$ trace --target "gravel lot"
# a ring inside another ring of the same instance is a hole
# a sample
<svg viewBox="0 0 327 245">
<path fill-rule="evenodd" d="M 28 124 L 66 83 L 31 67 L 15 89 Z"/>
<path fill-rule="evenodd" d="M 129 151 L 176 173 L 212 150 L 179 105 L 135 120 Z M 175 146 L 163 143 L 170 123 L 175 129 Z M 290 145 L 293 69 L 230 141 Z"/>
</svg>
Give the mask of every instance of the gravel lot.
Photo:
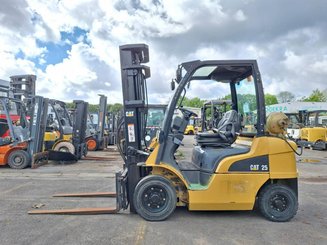
<svg viewBox="0 0 327 245">
<path fill-rule="evenodd" d="M 36 205 L 46 205 L 41 208 L 48 209 L 64 207 L 68 208 L 81 207 L 109 207 L 115 205 L 115 200 L 108 198 L 55 198 L 50 196 L 55 193 L 73 192 L 114 191 L 114 172 L 122 167 L 122 160 L 117 152 L 111 151 L 93 152 L 89 155 L 107 158 L 98 160 L 83 160 L 77 163 L 68 165 L 50 164 L 42 166 L 37 169 L 27 169 L 19 171 L 4 167 L 0 168 L 0 244 L 7 244 L 172 244 L 327 244 L 327 152 L 305 150 L 304 154 L 298 159 L 299 181 L 299 210 L 294 219 L 286 223 L 275 223 L 265 220 L 257 211 L 237 212 L 190 212 L 183 208 L 178 208 L 170 219 L 166 221 L 153 223 L 145 221 L 137 215 L 124 211 L 114 215 L 102 215 L 82 216 L 72 215 L 60 216 L 50 215 L 34 216 L 28 215 L 27 211 Z"/>
</svg>

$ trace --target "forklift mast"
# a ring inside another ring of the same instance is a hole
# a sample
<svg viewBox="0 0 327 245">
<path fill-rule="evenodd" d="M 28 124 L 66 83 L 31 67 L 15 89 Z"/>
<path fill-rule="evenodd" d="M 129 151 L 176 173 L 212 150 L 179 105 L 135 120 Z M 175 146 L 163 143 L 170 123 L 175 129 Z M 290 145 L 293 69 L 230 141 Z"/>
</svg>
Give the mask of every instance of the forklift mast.
<svg viewBox="0 0 327 245">
<path fill-rule="evenodd" d="M 30 118 L 30 141 L 28 145 L 28 149 L 27 149 L 30 155 L 34 157 L 34 154 L 39 153 L 43 151 L 44 136 L 46 128 L 47 121 L 48 105 L 49 100 L 40 96 L 35 96 L 33 97 L 32 97 L 30 103 L 33 114 Z M 38 163 L 32 159 L 32 168 L 37 167 L 33 165 Z"/>
<path fill-rule="evenodd" d="M 149 53 L 148 46 L 144 44 L 132 44 L 130 45 L 126 45 L 120 46 L 120 52 L 121 72 L 123 96 L 124 112 L 123 116 L 125 124 L 125 147 L 127 148 L 124 168 L 128 171 L 127 178 L 127 198 L 130 204 L 130 211 L 135 213 L 135 208 L 132 201 L 135 187 L 140 178 L 140 171 L 137 165 L 139 159 L 137 155 L 132 153 L 136 150 L 142 151 L 144 143 L 144 139 L 141 139 L 144 135 L 146 120 L 147 96 L 146 83 L 146 79 L 150 77 L 150 68 L 142 64 L 149 62 Z"/>
<path fill-rule="evenodd" d="M 100 96 L 99 103 L 99 107 L 98 122 L 97 129 L 98 133 L 96 135 L 97 139 L 99 143 L 99 149 L 103 149 L 107 147 L 104 144 L 104 135 L 105 125 L 107 106 L 107 97 L 104 95 L 98 95 Z"/>
<path fill-rule="evenodd" d="M 109 140 L 108 144 L 111 145 L 116 145 L 117 141 L 117 131 L 119 115 L 118 113 L 109 112 L 107 117 L 108 125 Z"/>
<path fill-rule="evenodd" d="M 87 154 L 87 148 L 85 140 L 86 136 L 86 131 L 88 112 L 88 103 L 84 101 L 80 100 L 74 100 L 73 102 L 75 107 L 73 113 L 73 133 L 72 142 L 75 148 L 75 155 L 76 155 L 78 159 L 80 159 Z"/>
<path fill-rule="evenodd" d="M 9 82 L 4 80 L 0 79 L 0 96 L 5 97 L 9 97 Z"/>
<path fill-rule="evenodd" d="M 27 108 L 27 113 L 30 117 L 33 113 L 33 109 L 32 98 L 36 94 L 35 91 L 36 85 L 35 87 L 36 81 L 36 76 L 34 75 L 16 75 L 10 77 L 10 89 L 12 93 L 14 98 L 19 100 L 24 101 L 25 104 Z"/>
</svg>

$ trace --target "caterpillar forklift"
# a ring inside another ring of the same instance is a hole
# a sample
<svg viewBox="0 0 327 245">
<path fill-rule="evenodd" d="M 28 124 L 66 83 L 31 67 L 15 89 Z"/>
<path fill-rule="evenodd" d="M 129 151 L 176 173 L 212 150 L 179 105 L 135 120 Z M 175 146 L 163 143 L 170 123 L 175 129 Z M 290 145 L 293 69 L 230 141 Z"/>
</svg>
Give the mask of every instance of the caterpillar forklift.
<svg viewBox="0 0 327 245">
<path fill-rule="evenodd" d="M 135 212 L 145 219 L 151 221 L 159 221 L 167 219 L 174 211 L 177 206 L 186 206 L 190 211 L 205 210 L 253 210 L 256 202 L 263 216 L 272 221 L 288 221 L 296 214 L 298 206 L 297 173 L 295 157 L 296 144 L 265 132 L 266 119 L 263 86 L 256 60 L 211 60 L 186 62 L 178 65 L 175 82 L 171 83 L 173 88 L 178 85 L 166 111 L 163 126 L 157 135 L 156 143 L 152 152 L 143 152 L 143 129 L 146 122 L 146 79 L 150 77 L 150 68 L 144 65 L 149 61 L 148 45 L 142 44 L 120 46 L 121 69 L 124 105 L 126 155 L 124 169 L 116 174 L 116 193 L 106 193 L 107 196 L 116 197 L 117 203 L 116 208 L 91 208 L 67 210 L 41 210 L 28 212 L 32 214 L 83 214 L 116 213 L 122 208 Z M 184 132 L 190 118 L 198 115 L 180 106 L 188 88 L 194 82 L 205 83 L 209 81 L 229 87 L 232 100 L 232 109 L 226 112 L 218 126 L 211 132 L 200 133 L 201 142 L 194 146 L 191 161 L 177 161 L 174 155 L 177 149 L 183 145 Z M 243 108 L 238 101 L 238 96 L 251 91 L 256 95 L 255 105 L 257 110 L 256 123 L 253 131 L 242 132 L 240 119 Z M 173 116 L 176 108 L 183 113 L 183 117 Z M 82 196 L 83 194 L 74 193 L 61 196 Z M 276 123 L 277 130 L 283 131 L 284 127 Z M 88 193 L 84 196 L 101 195 L 94 193 Z"/>
</svg>

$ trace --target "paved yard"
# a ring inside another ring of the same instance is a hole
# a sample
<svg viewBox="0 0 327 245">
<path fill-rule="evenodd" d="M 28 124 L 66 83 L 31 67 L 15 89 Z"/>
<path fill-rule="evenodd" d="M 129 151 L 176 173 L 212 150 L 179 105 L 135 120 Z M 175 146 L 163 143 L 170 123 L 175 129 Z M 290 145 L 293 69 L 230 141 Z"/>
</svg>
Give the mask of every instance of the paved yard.
<svg viewBox="0 0 327 245">
<path fill-rule="evenodd" d="M 41 208 L 50 209 L 64 207 L 70 208 L 77 207 L 107 207 L 115 205 L 115 200 L 108 198 L 55 198 L 50 196 L 55 193 L 68 192 L 114 191 L 114 172 L 121 168 L 122 162 L 118 153 L 110 151 L 91 153 L 91 155 L 108 158 L 104 160 L 84 160 L 75 164 L 65 165 L 51 164 L 42 166 L 37 169 L 14 170 L 4 167 L 0 168 L 0 244 L 125 244 L 327 244 L 327 152 L 322 152 L 306 150 L 298 162 L 299 176 L 299 210 L 294 219 L 286 223 L 275 223 L 267 221 L 257 212 L 190 212 L 183 208 L 178 208 L 173 215 L 167 221 L 151 223 L 144 220 L 137 215 L 124 211 L 116 215 L 72 216 L 74 215 L 58 216 L 50 215 L 34 216 L 28 215 L 27 211 L 36 205 L 46 205 Z"/>
</svg>

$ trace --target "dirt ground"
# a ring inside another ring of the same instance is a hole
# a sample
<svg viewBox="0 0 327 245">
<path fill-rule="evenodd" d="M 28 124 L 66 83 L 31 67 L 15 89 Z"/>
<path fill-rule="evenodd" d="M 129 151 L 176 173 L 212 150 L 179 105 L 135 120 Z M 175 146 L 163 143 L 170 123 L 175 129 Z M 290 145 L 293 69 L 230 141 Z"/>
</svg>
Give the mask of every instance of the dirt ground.
<svg viewBox="0 0 327 245">
<path fill-rule="evenodd" d="M 115 207 L 115 198 L 54 198 L 51 194 L 66 192 L 88 192 L 115 191 L 114 173 L 122 167 L 122 161 L 118 153 L 112 149 L 101 152 L 90 152 L 90 156 L 98 157 L 98 159 L 83 160 L 73 164 L 65 165 L 52 163 L 35 169 L 14 170 L 7 167 L 0 167 L 0 244 L 168 244 L 327 244 L 327 151 L 319 151 L 305 150 L 302 156 L 297 158 L 297 162 L 299 174 L 299 209 L 297 215 L 288 223 L 276 223 L 265 220 L 257 211 L 217 212 L 190 212 L 185 208 L 178 208 L 170 218 L 163 222 L 147 222 L 135 214 L 130 214 L 127 210 L 115 215 L 92 215 L 88 216 L 70 215 L 60 216 L 50 215 L 34 216 L 28 215 L 27 211 L 37 207 L 44 209 L 87 207 Z M 188 155 L 190 151 L 185 151 L 183 155 Z"/>
</svg>

